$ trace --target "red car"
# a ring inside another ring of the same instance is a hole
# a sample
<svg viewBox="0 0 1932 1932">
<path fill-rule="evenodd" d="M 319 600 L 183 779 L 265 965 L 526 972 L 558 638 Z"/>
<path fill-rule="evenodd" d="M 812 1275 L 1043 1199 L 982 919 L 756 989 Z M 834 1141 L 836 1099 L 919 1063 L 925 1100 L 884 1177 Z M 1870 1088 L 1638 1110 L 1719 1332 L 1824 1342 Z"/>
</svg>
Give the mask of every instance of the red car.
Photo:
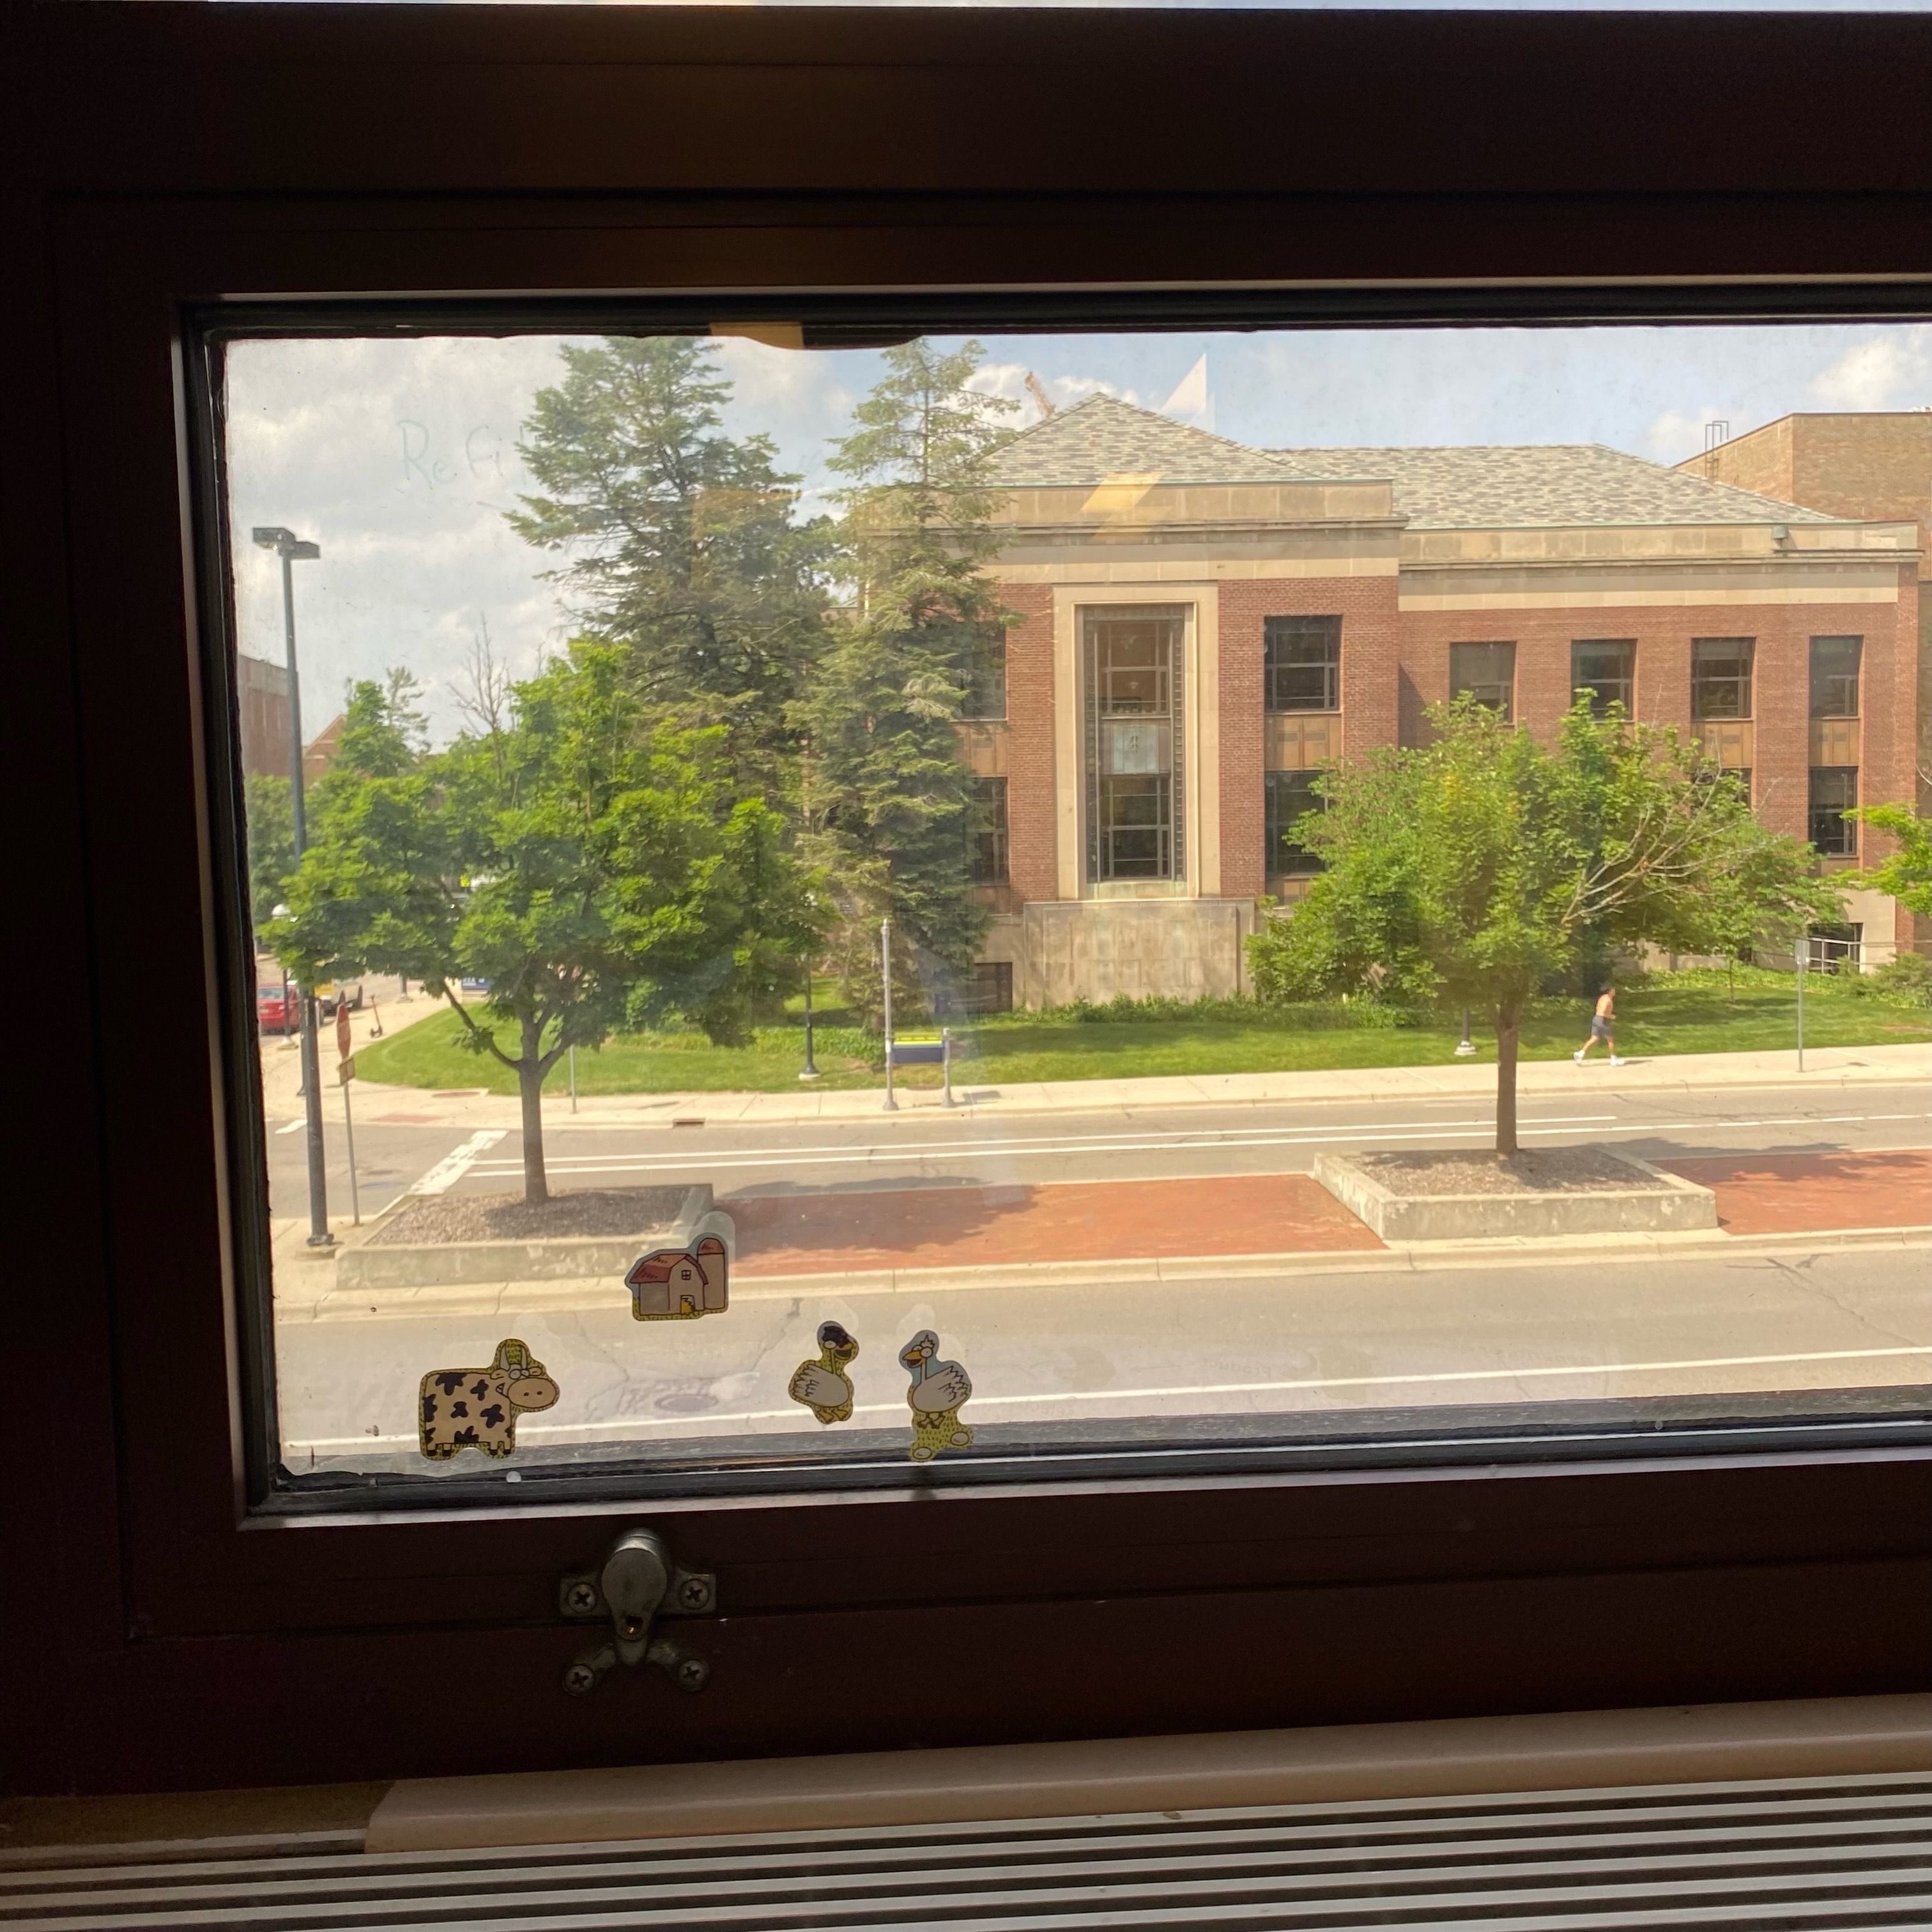
<svg viewBox="0 0 1932 1932">
<path fill-rule="evenodd" d="M 299 992 L 292 982 L 285 986 L 280 981 L 258 982 L 256 1000 L 258 1027 L 264 1032 L 293 1034 L 299 1030 L 301 1003 Z"/>
</svg>

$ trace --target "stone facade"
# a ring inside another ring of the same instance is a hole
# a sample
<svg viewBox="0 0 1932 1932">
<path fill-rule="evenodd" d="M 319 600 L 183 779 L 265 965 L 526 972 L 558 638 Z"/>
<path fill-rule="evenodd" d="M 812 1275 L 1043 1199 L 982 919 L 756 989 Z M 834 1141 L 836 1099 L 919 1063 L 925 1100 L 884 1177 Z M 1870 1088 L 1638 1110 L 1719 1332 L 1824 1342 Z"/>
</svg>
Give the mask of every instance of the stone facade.
<svg viewBox="0 0 1932 1932">
<path fill-rule="evenodd" d="M 1547 736 L 1570 703 L 1574 643 L 1614 638 L 1635 644 L 1634 715 L 1700 734 L 1724 763 L 1750 770 L 1756 808 L 1778 830 L 1804 834 L 1813 766 L 1855 765 L 1863 802 L 1912 796 L 1922 706 L 1921 632 L 1926 511 L 1902 490 L 1919 418 L 1796 418 L 1726 446 L 1715 468 L 1670 469 L 1598 448 L 1260 451 L 1097 397 L 1022 434 L 1005 458 L 1003 548 L 992 567 L 1008 610 L 1006 719 L 967 728 L 974 769 L 1005 778 L 1010 854 L 984 957 L 1011 963 L 1016 1001 L 1030 1006 L 1158 993 L 1186 998 L 1245 990 L 1244 940 L 1264 892 L 1292 898 L 1303 882 L 1271 876 L 1265 826 L 1269 773 L 1305 772 L 1424 736 L 1426 707 L 1450 696 L 1453 646 L 1487 642 L 1514 647 L 1513 715 Z M 1174 731 L 1163 784 L 1178 830 L 1159 876 L 1100 877 L 1090 831 L 1114 700 L 1096 694 L 1095 636 L 1148 614 L 1167 614 Z M 1264 686 L 1268 620 L 1299 617 L 1340 622 L 1340 688 L 1332 709 L 1270 710 Z M 1706 637 L 1754 640 L 1750 717 L 1701 726 L 1690 716 L 1693 644 Z M 1809 715 L 1810 639 L 1850 634 L 1863 638 L 1861 717 L 1816 721 Z M 1864 924 L 1868 960 L 1882 959 L 1912 928 L 1891 902 L 1864 892 L 1847 914 Z M 1862 507 L 1838 507 L 1858 478 L 1855 431 L 1820 441 L 1815 422 L 1872 424 L 1874 497 Z M 1830 477 L 1832 502 L 1765 494 L 1768 482 Z"/>
</svg>

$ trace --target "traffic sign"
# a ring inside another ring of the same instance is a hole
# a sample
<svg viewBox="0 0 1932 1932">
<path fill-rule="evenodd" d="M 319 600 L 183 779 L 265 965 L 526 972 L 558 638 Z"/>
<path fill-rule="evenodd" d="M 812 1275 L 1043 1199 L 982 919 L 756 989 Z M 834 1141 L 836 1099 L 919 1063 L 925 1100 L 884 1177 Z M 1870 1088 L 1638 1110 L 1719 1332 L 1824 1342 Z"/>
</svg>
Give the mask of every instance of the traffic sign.
<svg viewBox="0 0 1932 1932">
<path fill-rule="evenodd" d="M 356 1077 L 355 1060 L 352 1055 L 343 1058 L 338 1064 L 338 1084 L 345 1087 Z"/>
<path fill-rule="evenodd" d="M 346 1062 L 350 1058 L 352 1047 L 350 1012 L 346 997 L 338 990 L 336 1015 L 336 1036 L 339 1057 Z"/>
</svg>

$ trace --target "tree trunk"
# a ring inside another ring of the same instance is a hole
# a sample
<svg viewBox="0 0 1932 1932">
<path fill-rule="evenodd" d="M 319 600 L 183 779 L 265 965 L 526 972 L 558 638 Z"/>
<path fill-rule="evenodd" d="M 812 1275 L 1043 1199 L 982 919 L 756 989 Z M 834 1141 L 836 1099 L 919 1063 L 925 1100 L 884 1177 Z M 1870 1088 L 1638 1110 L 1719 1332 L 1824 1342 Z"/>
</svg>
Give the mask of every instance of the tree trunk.
<svg viewBox="0 0 1932 1932">
<path fill-rule="evenodd" d="M 536 1022 L 526 1018 L 521 1022 L 522 1054 L 517 1066 L 520 1100 L 525 1203 L 541 1206 L 548 1202 L 543 1143 L 541 1091 L 544 1070 L 542 1063 L 540 1031 Z"/>
<path fill-rule="evenodd" d="M 1521 1010 L 1520 1006 L 1504 1006 L 1498 1010 L 1496 1024 L 1498 1051 L 1496 1147 L 1498 1155 L 1511 1157 L 1518 1154 L 1516 1095 L 1516 1072 Z"/>
</svg>

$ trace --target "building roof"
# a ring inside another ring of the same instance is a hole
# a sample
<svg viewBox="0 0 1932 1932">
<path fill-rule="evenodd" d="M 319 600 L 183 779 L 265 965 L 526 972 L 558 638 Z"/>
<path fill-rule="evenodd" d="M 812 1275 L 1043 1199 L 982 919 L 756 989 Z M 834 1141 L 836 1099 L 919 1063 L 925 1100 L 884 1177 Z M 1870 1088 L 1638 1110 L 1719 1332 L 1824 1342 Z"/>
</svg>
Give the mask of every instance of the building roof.
<svg viewBox="0 0 1932 1932">
<path fill-rule="evenodd" d="M 1828 515 L 1733 486 L 1712 482 L 1600 445 L 1304 448 L 1271 452 L 1295 473 L 1309 478 L 1382 477 L 1392 481 L 1396 511 L 1416 528 L 1832 521 Z"/>
<path fill-rule="evenodd" d="M 999 454 L 995 481 L 1002 486 L 1094 484 L 1122 475 L 1157 475 L 1164 481 L 1183 484 L 1288 480 L 1298 474 L 1274 454 L 1232 441 L 1103 394 L 1096 394 L 1021 431 Z"/>
<path fill-rule="evenodd" d="M 1001 486 L 1094 485 L 1128 474 L 1183 484 L 1300 481 L 1389 481 L 1396 512 L 1417 528 L 1832 521 L 1826 514 L 1597 445 L 1335 448 L 1262 450 L 1219 436 L 1106 394 L 1096 394 L 1020 432 L 999 454 L 994 480 Z"/>
</svg>

